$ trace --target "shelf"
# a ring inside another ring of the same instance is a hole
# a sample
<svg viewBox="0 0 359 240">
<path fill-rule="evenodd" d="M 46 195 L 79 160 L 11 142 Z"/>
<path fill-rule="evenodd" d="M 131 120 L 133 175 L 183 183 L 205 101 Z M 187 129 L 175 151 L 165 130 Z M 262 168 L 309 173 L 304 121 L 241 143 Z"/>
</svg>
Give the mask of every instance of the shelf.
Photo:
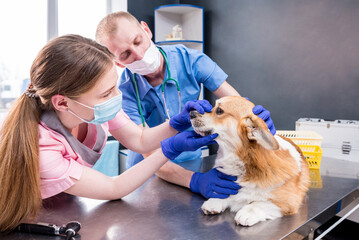
<svg viewBox="0 0 359 240">
<path fill-rule="evenodd" d="M 173 5 L 165 5 L 159 7 L 154 10 L 155 36 L 155 42 L 158 44 L 175 44 L 182 43 L 190 48 L 193 47 L 198 50 L 203 51 L 203 43 L 204 39 L 203 34 L 203 8 L 198 6 L 182 4 L 175 4 Z M 183 40 L 166 41 L 166 36 L 172 33 L 172 28 L 177 25 L 180 25 L 182 29 Z"/>
<path fill-rule="evenodd" d="M 168 44 L 174 43 L 176 44 L 179 43 L 198 43 L 203 44 L 203 41 L 189 40 L 172 40 L 168 41 L 159 41 L 155 43 L 157 44 L 169 43 Z"/>
<path fill-rule="evenodd" d="M 190 8 L 195 8 L 202 9 L 203 11 L 203 7 L 187 4 L 171 4 L 169 5 L 163 5 L 156 8 L 155 7 L 155 11 L 168 12 L 178 14 L 183 14 L 188 13 Z"/>
<path fill-rule="evenodd" d="M 203 52 L 203 43 L 202 41 L 186 40 L 174 40 L 172 41 L 165 41 L 155 42 L 155 44 L 160 45 L 167 45 L 182 44 L 189 48 L 197 50 Z"/>
</svg>

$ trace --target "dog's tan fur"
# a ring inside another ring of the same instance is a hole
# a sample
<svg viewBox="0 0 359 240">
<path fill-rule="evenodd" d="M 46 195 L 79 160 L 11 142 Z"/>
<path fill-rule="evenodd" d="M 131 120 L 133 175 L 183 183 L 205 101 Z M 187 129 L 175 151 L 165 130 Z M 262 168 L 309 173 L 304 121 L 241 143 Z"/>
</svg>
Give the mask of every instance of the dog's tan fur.
<svg viewBox="0 0 359 240">
<path fill-rule="evenodd" d="M 308 165 L 300 149 L 289 139 L 277 136 L 272 136 L 263 120 L 252 113 L 253 103 L 241 97 L 232 97 L 220 98 L 212 111 L 203 115 L 197 113 L 190 119 L 196 132 L 203 135 L 214 133 L 218 133 L 217 141 L 219 145 L 219 149 L 215 167 L 227 174 L 237 176 L 237 181 L 242 187 L 237 195 L 233 195 L 226 199 L 210 199 L 202 205 L 202 210 L 207 214 L 215 214 L 223 211 L 228 207 L 237 213 L 235 219 L 238 224 L 250 226 L 258 222 L 279 217 L 283 215 L 296 214 L 301 205 L 309 186 L 309 170 Z M 251 216 L 251 212 L 257 216 Z"/>
</svg>

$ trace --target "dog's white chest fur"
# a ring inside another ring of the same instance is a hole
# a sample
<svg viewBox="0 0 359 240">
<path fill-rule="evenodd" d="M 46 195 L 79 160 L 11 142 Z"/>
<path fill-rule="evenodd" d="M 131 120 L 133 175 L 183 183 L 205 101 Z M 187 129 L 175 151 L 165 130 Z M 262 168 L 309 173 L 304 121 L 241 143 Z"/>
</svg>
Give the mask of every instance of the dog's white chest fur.
<svg viewBox="0 0 359 240">
<path fill-rule="evenodd" d="M 244 176 L 245 172 L 245 168 L 244 164 L 239 158 L 236 154 L 234 154 L 230 149 L 222 148 L 222 147 L 218 149 L 218 151 L 217 156 L 214 168 L 218 168 L 218 170 L 228 175 L 237 176 L 238 183 L 240 179 Z"/>
</svg>

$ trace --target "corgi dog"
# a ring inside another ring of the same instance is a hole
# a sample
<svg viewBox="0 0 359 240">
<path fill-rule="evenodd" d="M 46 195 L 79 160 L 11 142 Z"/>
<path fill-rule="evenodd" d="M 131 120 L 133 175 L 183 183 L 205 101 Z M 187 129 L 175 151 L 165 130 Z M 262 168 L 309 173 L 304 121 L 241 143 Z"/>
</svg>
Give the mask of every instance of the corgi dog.
<svg viewBox="0 0 359 240">
<path fill-rule="evenodd" d="M 306 195 L 310 182 L 308 164 L 299 148 L 289 139 L 277 135 L 273 136 L 269 131 L 264 121 L 251 112 L 255 104 L 239 96 L 229 96 L 218 99 L 214 108 L 210 113 L 201 114 L 195 110 L 190 112 L 191 123 L 195 131 L 202 136 L 218 133 L 217 141 L 219 147 L 214 167 L 223 173 L 237 177 L 236 182 L 242 187 L 237 194 L 224 199 L 211 198 L 204 202 L 201 208 L 204 214 L 219 214 L 228 208 L 236 214 L 234 219 L 237 225 L 251 226 L 259 222 L 297 213 Z"/>
</svg>

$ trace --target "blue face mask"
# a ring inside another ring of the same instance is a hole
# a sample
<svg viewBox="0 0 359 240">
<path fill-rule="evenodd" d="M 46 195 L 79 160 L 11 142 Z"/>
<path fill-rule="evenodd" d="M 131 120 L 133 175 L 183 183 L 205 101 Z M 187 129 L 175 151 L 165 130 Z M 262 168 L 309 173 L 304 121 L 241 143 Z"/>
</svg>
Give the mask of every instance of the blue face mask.
<svg viewBox="0 0 359 240">
<path fill-rule="evenodd" d="M 96 104 L 94 107 L 90 107 L 84 104 L 72 99 L 72 100 L 81 105 L 90 109 L 94 109 L 94 119 L 90 121 L 88 121 L 82 118 L 70 110 L 68 109 L 66 110 L 84 122 L 88 123 L 89 124 L 95 124 L 97 125 L 102 124 L 109 121 L 113 119 L 121 109 L 122 107 L 122 93 L 120 93 L 120 94 L 100 104 Z"/>
</svg>

